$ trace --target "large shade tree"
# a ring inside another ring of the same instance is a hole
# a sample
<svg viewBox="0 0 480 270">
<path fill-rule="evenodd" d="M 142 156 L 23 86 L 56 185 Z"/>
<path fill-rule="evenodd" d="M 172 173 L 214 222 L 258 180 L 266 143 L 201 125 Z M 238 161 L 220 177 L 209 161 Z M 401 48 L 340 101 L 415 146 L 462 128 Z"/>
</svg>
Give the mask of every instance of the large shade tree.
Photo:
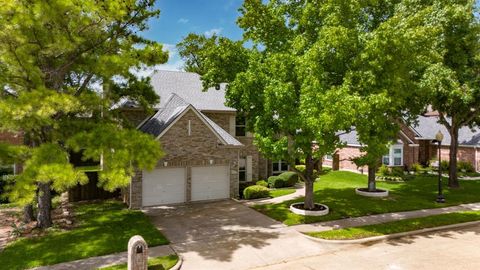
<svg viewBox="0 0 480 270">
<path fill-rule="evenodd" d="M 190 34 L 179 46 L 180 52 L 186 59 L 187 69 L 200 70 L 205 87 L 217 85 L 222 82 L 227 82 L 227 103 L 247 116 L 247 125 L 255 134 L 255 141 L 261 152 L 270 158 L 288 160 L 293 167 L 295 160 L 301 159 L 306 161 L 306 171 L 297 173 L 306 182 L 305 209 L 313 209 L 313 165 L 325 155 L 332 152 L 343 145 L 336 136 L 340 130 L 348 131 L 354 123 L 371 123 L 358 131 L 364 143 L 374 136 L 372 130 L 386 127 L 383 123 L 371 124 L 372 118 L 365 118 L 366 113 L 375 114 L 379 105 L 388 108 L 389 87 L 397 86 L 394 82 L 411 79 L 405 66 L 395 63 L 414 50 L 405 49 L 391 61 L 386 60 L 397 52 L 392 52 L 379 62 L 375 62 L 374 55 L 382 50 L 374 51 L 380 41 L 384 52 L 388 52 L 387 44 L 391 44 L 393 48 L 400 47 L 400 42 L 406 38 L 407 32 L 395 33 L 401 27 L 379 28 L 393 17 L 395 1 L 364 2 L 359 1 L 271 1 L 264 3 L 259 0 L 246 0 L 240 10 L 242 15 L 238 20 L 239 26 L 244 29 L 244 38 L 254 45 L 248 50 L 241 43 L 215 37 L 208 39 Z M 378 152 L 383 154 L 392 133 L 390 129 L 381 133 L 383 139 L 380 143 L 370 140 L 372 146 L 382 144 Z M 396 113 L 390 117 L 399 116 L 398 110 L 403 107 L 399 105 L 388 109 Z M 410 27 L 423 28 L 422 24 L 414 24 Z M 395 90 L 400 94 L 406 87 Z M 418 31 L 419 38 L 425 32 Z M 388 74 L 381 77 L 382 70 Z M 398 72 L 395 68 L 404 68 Z M 386 116 L 380 113 L 379 118 Z"/>
<path fill-rule="evenodd" d="M 438 50 L 443 52 L 441 61 L 430 67 L 425 75 L 422 85 L 424 91 L 430 93 L 430 102 L 433 109 L 439 111 L 439 121 L 447 129 L 451 139 L 449 149 L 449 187 L 459 187 L 459 182 L 457 176 L 457 161 L 459 130 L 463 127 L 469 127 L 480 124 L 480 28 L 478 11 L 474 0 L 448 1 L 425 1 L 435 5 L 444 5 L 443 12 L 437 17 L 442 33 Z"/>
<path fill-rule="evenodd" d="M 87 179 L 84 173 L 69 162 L 69 152 L 83 152 L 83 158 L 102 162 L 102 169 L 99 173 L 99 184 L 108 190 L 127 186 L 135 168 L 152 168 L 162 153 L 159 144 L 152 138 L 130 128 L 114 105 L 124 98 L 136 101 L 147 108 L 159 101 L 147 79 L 137 78 L 133 72 L 137 69 L 165 62 L 168 57 L 160 44 L 143 38 L 137 34 L 146 29 L 148 19 L 159 15 L 159 11 L 155 9 L 153 0 L 119 0 L 97 1 L 93 0 L 77 1 L 73 0 L 27 1 L 5 1 L 0 8 L 0 117 L 0 130 L 23 134 L 27 148 L 25 155 L 17 155 L 7 152 L 20 152 L 16 146 L 4 147 L 3 155 L 23 163 L 24 171 L 17 175 L 9 193 L 10 199 L 26 205 L 38 200 L 38 226 L 43 228 L 51 226 L 51 190 L 62 192 L 79 183 L 85 183 Z"/>
</svg>

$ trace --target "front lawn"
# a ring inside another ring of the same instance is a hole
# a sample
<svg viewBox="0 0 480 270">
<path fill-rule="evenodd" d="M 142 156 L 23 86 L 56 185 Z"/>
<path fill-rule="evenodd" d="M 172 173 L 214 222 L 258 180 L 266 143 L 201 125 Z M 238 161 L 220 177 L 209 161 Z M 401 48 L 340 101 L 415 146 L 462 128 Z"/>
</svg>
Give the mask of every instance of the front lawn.
<svg viewBox="0 0 480 270">
<path fill-rule="evenodd" d="M 178 256 L 176 255 L 168 255 L 168 256 L 152 258 L 152 259 L 148 258 L 148 269 L 151 270 L 166 270 L 172 268 L 178 261 Z M 102 270 L 127 270 L 127 264 L 125 263 L 126 264 L 121 264 L 103 268 L 99 268 Z"/>
<path fill-rule="evenodd" d="M 295 192 L 297 190 L 294 188 L 287 188 L 283 189 L 274 189 L 270 190 L 269 195 L 270 197 L 274 198 L 291 194 Z"/>
<path fill-rule="evenodd" d="M 423 229 L 468 222 L 480 220 L 480 211 L 464 211 L 466 212 L 450 213 L 425 217 L 409 219 L 378 224 L 334 230 L 319 232 L 310 232 L 306 234 L 308 235 L 319 238 L 331 240 L 343 240 L 358 239 L 370 237 L 386 235 Z"/>
<path fill-rule="evenodd" d="M 390 190 L 390 196 L 386 198 L 372 198 L 360 196 L 355 194 L 354 187 L 367 187 L 367 176 L 345 171 L 333 171 L 322 176 L 314 185 L 315 202 L 326 204 L 330 208 L 330 212 L 327 216 L 313 217 L 306 217 L 294 214 L 289 209 L 290 204 L 294 202 L 301 202 L 304 198 L 300 198 L 276 204 L 267 204 L 254 206 L 255 209 L 271 217 L 288 225 L 294 225 L 298 224 L 332 220 L 376 214 L 432 208 L 442 207 L 480 201 L 480 181 L 460 181 L 461 188 L 451 190 L 445 185 L 444 191 L 446 198 L 446 203 L 440 204 L 435 202 L 437 190 L 437 178 L 434 176 L 417 176 L 413 179 L 403 183 L 378 182 L 377 187 Z"/>
<path fill-rule="evenodd" d="M 84 203 L 78 204 L 74 207 L 76 227 L 68 231 L 61 231 L 53 229 L 44 236 L 32 238 L 22 238 L 8 245 L 0 254 L 0 264 L 3 269 L 23 269 L 54 264 L 124 251 L 127 249 L 128 240 L 135 235 L 141 235 L 147 242 L 149 246 L 155 246 L 168 244 L 168 240 L 159 232 L 142 212 L 125 209 L 122 203 L 115 201 L 107 201 L 99 203 Z"/>
</svg>

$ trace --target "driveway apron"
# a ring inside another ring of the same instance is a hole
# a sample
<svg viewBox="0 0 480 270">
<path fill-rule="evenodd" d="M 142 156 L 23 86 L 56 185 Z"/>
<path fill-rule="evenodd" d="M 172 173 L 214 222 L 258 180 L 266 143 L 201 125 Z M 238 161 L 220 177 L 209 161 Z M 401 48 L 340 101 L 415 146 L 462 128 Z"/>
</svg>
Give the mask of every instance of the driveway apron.
<svg viewBox="0 0 480 270">
<path fill-rule="evenodd" d="M 171 245 L 184 260 L 182 269 L 247 269 L 281 262 L 287 260 L 315 255 L 326 251 L 332 248 L 312 241 L 304 237 L 297 231 L 267 217 L 246 206 L 231 200 L 190 204 L 174 206 L 151 207 L 144 210 L 151 218 L 156 227 L 163 232 L 170 241 Z"/>
</svg>

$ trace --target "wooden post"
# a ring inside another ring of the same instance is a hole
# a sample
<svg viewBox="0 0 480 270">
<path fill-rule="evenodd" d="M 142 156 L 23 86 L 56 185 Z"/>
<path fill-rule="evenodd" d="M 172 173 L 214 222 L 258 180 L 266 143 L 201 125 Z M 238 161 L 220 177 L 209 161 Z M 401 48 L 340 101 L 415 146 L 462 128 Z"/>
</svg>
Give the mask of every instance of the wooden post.
<svg viewBox="0 0 480 270">
<path fill-rule="evenodd" d="M 128 245 L 128 270 L 147 270 L 148 264 L 148 248 L 147 244 L 142 236 L 137 235 L 129 239 Z"/>
</svg>

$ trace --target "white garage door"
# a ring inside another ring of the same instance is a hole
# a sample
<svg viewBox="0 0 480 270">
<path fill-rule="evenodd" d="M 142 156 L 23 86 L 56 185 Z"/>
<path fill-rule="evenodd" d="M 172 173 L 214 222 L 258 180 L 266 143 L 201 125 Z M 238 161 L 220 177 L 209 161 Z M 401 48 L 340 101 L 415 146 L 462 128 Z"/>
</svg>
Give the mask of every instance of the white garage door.
<svg viewBox="0 0 480 270">
<path fill-rule="evenodd" d="M 230 196 L 230 189 L 229 170 L 228 166 L 212 166 L 208 167 L 192 167 L 192 179 L 192 193 L 191 200 L 194 201 L 209 200 L 229 198 Z"/>
<path fill-rule="evenodd" d="M 185 168 L 168 168 L 164 169 L 156 169 L 150 172 L 146 171 L 143 172 L 142 199 L 142 205 L 145 206 L 160 205 L 164 204 L 181 203 L 186 201 L 186 172 Z"/>
</svg>

